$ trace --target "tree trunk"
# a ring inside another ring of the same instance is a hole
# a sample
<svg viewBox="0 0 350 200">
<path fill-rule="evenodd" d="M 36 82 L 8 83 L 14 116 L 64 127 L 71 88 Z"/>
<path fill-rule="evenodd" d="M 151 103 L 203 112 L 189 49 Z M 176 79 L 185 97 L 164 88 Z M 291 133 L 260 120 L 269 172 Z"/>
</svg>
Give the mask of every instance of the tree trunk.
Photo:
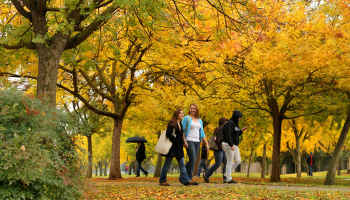
<svg viewBox="0 0 350 200">
<path fill-rule="evenodd" d="M 198 152 L 196 160 L 194 166 L 193 175 L 191 176 L 196 176 L 197 174 L 199 162 L 200 162 L 201 158 L 200 159 L 201 147 L 200 150 Z"/>
<path fill-rule="evenodd" d="M 95 174 L 97 178 L 98 175 L 98 165 L 96 163 L 95 168 Z"/>
<path fill-rule="evenodd" d="M 296 162 L 297 166 L 297 177 L 301 177 L 301 160 L 300 145 L 300 138 L 298 138 L 300 137 L 296 138 L 296 142 L 297 158 L 297 164 Z"/>
<path fill-rule="evenodd" d="M 337 166 L 337 175 L 340 176 L 341 174 L 341 161 L 340 158 Z"/>
<path fill-rule="evenodd" d="M 121 116 L 118 120 L 114 119 L 114 125 L 112 141 L 112 152 L 110 170 L 109 179 L 111 179 L 122 178 L 121 174 L 120 165 L 120 142 L 121 134 L 123 119 Z"/>
<path fill-rule="evenodd" d="M 105 159 L 104 164 L 104 176 L 107 176 L 107 169 L 110 162 L 111 161 L 107 161 L 107 159 Z"/>
<path fill-rule="evenodd" d="M 92 150 L 92 135 L 88 135 L 90 136 L 87 136 L 88 142 L 88 167 L 87 171 L 86 178 L 91 178 L 92 176 Z"/>
<path fill-rule="evenodd" d="M 133 166 L 135 162 L 136 161 L 131 161 L 129 164 L 129 168 L 128 175 L 131 175 L 132 174 Z"/>
<path fill-rule="evenodd" d="M 249 178 L 250 167 L 252 158 L 253 151 L 252 149 L 249 160 L 248 165 L 247 177 Z"/>
<path fill-rule="evenodd" d="M 282 121 L 283 119 L 279 113 L 278 108 L 277 106 L 277 112 L 273 112 L 273 119 L 274 133 L 273 138 L 274 136 L 273 142 L 273 146 L 272 165 L 272 170 L 270 178 L 270 182 L 279 182 L 281 181 L 280 176 L 280 158 L 281 138 L 281 131 Z"/>
<path fill-rule="evenodd" d="M 158 153 L 156 167 L 154 175 L 154 177 L 160 177 L 162 161 L 162 157 L 160 153 Z M 158 137 L 158 141 L 161 134 L 161 131 L 158 131 L 157 133 Z"/>
<path fill-rule="evenodd" d="M 60 59 L 63 52 L 65 48 L 69 38 L 68 34 L 61 33 L 57 33 L 52 39 L 51 44 L 46 41 L 42 43 L 36 43 L 36 48 L 38 55 L 39 64 L 38 65 L 37 90 L 37 96 L 42 96 L 47 99 L 45 103 L 48 105 L 55 107 L 56 103 L 56 89 L 57 77 Z M 32 23 L 34 28 L 35 37 L 39 37 L 44 38 L 46 33 L 48 32 L 46 15 L 46 11 L 43 7 L 43 9 L 37 9 L 32 15 L 33 19 Z"/>
<path fill-rule="evenodd" d="M 336 168 L 338 163 L 339 163 L 339 159 L 342 148 L 346 139 L 350 124 L 350 106 L 348 106 L 347 111 L 347 118 L 345 123 L 343 127 L 333 154 L 329 167 L 324 184 L 325 185 L 334 185 L 335 179 Z"/>
<path fill-rule="evenodd" d="M 263 149 L 263 156 L 261 170 L 261 178 L 265 178 L 265 172 L 266 168 L 265 170 L 266 162 L 266 144 L 264 144 Z"/>
</svg>

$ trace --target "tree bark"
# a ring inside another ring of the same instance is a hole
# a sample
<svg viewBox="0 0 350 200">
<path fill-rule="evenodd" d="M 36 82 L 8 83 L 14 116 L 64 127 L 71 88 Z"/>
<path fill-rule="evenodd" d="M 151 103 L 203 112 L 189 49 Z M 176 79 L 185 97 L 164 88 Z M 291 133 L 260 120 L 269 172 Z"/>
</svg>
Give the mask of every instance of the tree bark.
<svg viewBox="0 0 350 200">
<path fill-rule="evenodd" d="M 155 170 L 154 177 L 160 177 L 162 161 L 162 157 L 160 153 L 158 153 L 157 160 L 156 168 Z M 158 134 L 158 141 L 161 134 L 161 131 L 158 131 L 157 136 Z"/>
<path fill-rule="evenodd" d="M 193 175 L 191 176 L 196 176 L 197 174 L 199 162 L 200 162 L 201 158 L 200 159 L 201 147 L 200 150 L 198 152 L 196 160 L 194 166 Z"/>
<path fill-rule="evenodd" d="M 326 178 L 324 184 L 325 185 L 334 185 L 335 179 L 336 168 L 339 162 L 339 159 L 341 151 L 347 136 L 350 124 L 350 106 L 348 106 L 347 111 L 347 118 L 345 123 L 343 127 L 333 154 L 328 171 L 327 172 Z M 350 97 L 349 94 L 348 97 Z"/>
<path fill-rule="evenodd" d="M 297 177 L 301 177 L 301 160 L 300 145 L 300 138 L 298 138 L 300 137 L 296 138 L 296 142 L 297 154 Z"/>
<path fill-rule="evenodd" d="M 110 179 L 122 178 L 121 174 L 120 165 L 120 142 L 121 134 L 123 119 L 121 116 L 118 120 L 116 119 L 114 119 L 114 125 L 112 141 L 112 149 L 111 162 L 109 178 Z"/>
<path fill-rule="evenodd" d="M 263 149 L 263 156 L 261 170 L 261 178 L 265 178 L 265 172 L 266 168 L 265 170 L 266 162 L 266 147 L 267 149 L 266 144 L 264 144 Z"/>
<path fill-rule="evenodd" d="M 90 136 L 87 136 L 88 142 L 88 166 L 86 178 L 92 178 L 92 152 L 92 135 L 88 135 Z"/>
<path fill-rule="evenodd" d="M 271 183 L 272 182 L 279 182 L 281 181 L 280 176 L 280 158 L 281 138 L 281 130 L 282 122 L 283 118 L 280 115 L 278 109 L 277 112 L 273 112 L 273 121 L 274 133 L 273 146 L 272 165 L 272 170 L 270 178 Z"/>
</svg>

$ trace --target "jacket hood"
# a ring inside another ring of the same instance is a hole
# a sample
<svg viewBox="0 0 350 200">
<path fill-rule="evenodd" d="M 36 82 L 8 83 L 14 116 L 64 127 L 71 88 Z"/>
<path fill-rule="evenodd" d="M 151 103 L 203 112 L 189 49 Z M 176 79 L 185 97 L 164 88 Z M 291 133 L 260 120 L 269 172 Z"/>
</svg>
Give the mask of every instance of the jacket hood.
<svg viewBox="0 0 350 200">
<path fill-rule="evenodd" d="M 224 117 L 221 117 L 219 120 L 219 126 L 220 126 L 225 123 L 228 119 Z"/>
<path fill-rule="evenodd" d="M 239 110 L 234 110 L 233 114 L 232 115 L 231 120 L 235 123 L 238 128 L 239 126 L 239 120 L 237 120 L 241 117 L 242 119 L 243 115 Z"/>
</svg>

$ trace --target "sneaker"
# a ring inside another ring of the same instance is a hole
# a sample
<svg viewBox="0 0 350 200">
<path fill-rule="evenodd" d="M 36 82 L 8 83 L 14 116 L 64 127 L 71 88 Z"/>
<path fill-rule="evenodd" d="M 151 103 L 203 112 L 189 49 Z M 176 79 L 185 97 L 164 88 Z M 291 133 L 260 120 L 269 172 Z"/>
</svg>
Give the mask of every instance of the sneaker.
<svg viewBox="0 0 350 200">
<path fill-rule="evenodd" d="M 206 183 L 209 183 L 209 178 L 206 177 L 204 173 L 203 176 L 203 178 Z"/>
<path fill-rule="evenodd" d="M 198 185 L 200 184 L 192 180 L 191 180 L 189 181 L 184 185 L 187 186 L 194 185 Z"/>
<path fill-rule="evenodd" d="M 230 181 L 226 182 L 228 181 L 223 182 L 226 183 L 234 184 L 239 183 L 233 180 Z"/>
<path fill-rule="evenodd" d="M 162 186 L 170 186 L 170 184 L 166 182 L 159 182 L 159 185 Z"/>
</svg>

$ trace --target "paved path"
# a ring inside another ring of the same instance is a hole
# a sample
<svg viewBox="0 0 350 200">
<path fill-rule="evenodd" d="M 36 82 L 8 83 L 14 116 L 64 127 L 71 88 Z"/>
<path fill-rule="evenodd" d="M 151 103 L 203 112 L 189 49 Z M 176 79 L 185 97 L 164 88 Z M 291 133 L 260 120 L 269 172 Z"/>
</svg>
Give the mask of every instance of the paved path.
<svg viewBox="0 0 350 200">
<path fill-rule="evenodd" d="M 329 191 L 335 191 L 350 192 L 350 188 L 338 188 L 318 187 L 314 187 L 294 186 L 276 186 L 260 185 L 242 184 L 244 183 L 233 184 L 213 183 L 200 183 L 199 186 L 202 187 L 214 188 L 214 187 L 218 188 L 223 187 L 254 187 L 270 189 L 294 190 L 308 190 Z M 121 185 L 126 186 L 130 185 L 145 186 L 159 186 L 158 183 L 154 182 L 115 182 L 117 183 L 112 183 L 112 185 Z M 169 187 L 183 187 L 183 185 L 179 183 L 168 182 L 171 186 Z M 191 187 L 198 187 L 196 186 L 188 186 Z"/>
</svg>

